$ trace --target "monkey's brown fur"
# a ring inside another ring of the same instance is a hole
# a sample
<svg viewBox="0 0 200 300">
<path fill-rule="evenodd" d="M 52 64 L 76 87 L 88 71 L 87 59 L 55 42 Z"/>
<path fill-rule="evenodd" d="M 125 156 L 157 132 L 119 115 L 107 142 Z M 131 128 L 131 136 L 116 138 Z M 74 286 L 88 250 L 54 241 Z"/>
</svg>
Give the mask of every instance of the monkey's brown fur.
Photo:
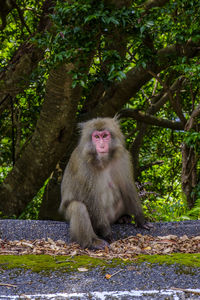
<svg viewBox="0 0 200 300">
<path fill-rule="evenodd" d="M 141 206 L 133 179 L 133 171 L 130 156 L 124 145 L 124 139 L 117 121 L 115 118 L 97 118 L 80 125 L 82 133 L 79 144 L 73 152 L 64 173 L 61 188 L 62 202 L 61 200 L 60 210 L 64 215 L 66 220 L 70 222 L 70 230 L 71 240 L 78 242 L 83 248 L 88 247 L 97 249 L 105 247 L 106 243 L 103 239 L 108 240 L 111 236 L 111 224 L 115 222 L 123 215 L 130 215 L 134 214 L 137 225 L 144 226 L 144 218 Z M 111 142 L 109 148 L 109 154 L 103 157 L 99 157 L 92 142 L 91 137 L 94 130 L 102 131 L 107 129 L 111 134 Z"/>
</svg>

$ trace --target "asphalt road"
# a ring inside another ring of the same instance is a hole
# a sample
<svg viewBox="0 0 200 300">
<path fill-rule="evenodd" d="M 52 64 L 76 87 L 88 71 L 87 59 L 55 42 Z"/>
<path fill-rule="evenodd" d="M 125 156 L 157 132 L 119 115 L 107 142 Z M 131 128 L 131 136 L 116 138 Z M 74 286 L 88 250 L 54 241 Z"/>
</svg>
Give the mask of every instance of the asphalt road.
<svg viewBox="0 0 200 300">
<path fill-rule="evenodd" d="M 138 265 L 133 263 L 131 265 L 104 270 L 99 267 L 85 272 L 78 272 L 68 273 L 55 271 L 48 273 L 37 273 L 21 269 L 7 270 L 0 268 L 0 299 L 107 299 L 143 299 L 147 300 L 152 299 L 174 299 L 178 300 L 191 299 L 200 299 L 200 269 L 196 268 L 181 267 L 177 265 L 152 265 L 145 263 Z M 25 239 L 30 240 L 49 237 L 55 240 L 61 239 L 69 242 L 69 226 L 65 222 L 43 221 L 11 220 L 0 220 L 0 239 L 16 240 Z M 138 229 L 131 225 L 112 225 L 114 239 L 121 238 L 140 233 L 154 235 L 163 235 L 174 234 L 181 236 L 185 234 L 189 236 L 193 236 L 200 235 L 200 221 L 187 221 L 183 222 L 163 223 L 156 223 L 153 228 L 149 231 Z M 105 273 L 114 274 L 109 280 L 105 278 Z"/>
<path fill-rule="evenodd" d="M 50 238 L 54 240 L 58 240 L 60 239 L 69 242 L 69 226 L 67 222 L 33 220 L 0 220 L 0 239 L 16 240 L 25 239 L 29 240 L 45 238 Z M 200 235 L 200 220 L 198 221 L 193 221 L 157 223 L 152 223 L 153 227 L 149 230 L 138 228 L 130 224 L 113 224 L 112 229 L 113 238 L 116 239 L 125 238 L 131 235 L 135 235 L 138 233 L 144 234 L 148 234 L 154 236 L 162 236 L 172 234 L 179 236 L 183 236 L 185 234 L 189 236 L 195 236 Z"/>
</svg>

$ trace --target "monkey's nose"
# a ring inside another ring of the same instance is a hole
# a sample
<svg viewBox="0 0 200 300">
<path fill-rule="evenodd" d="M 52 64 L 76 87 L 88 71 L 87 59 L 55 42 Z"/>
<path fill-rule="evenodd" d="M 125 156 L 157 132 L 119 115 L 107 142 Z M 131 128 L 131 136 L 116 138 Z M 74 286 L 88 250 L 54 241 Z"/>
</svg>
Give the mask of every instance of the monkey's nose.
<svg viewBox="0 0 200 300">
<path fill-rule="evenodd" d="M 102 149 L 105 149 L 106 148 L 104 144 L 100 145 L 101 150 Z"/>
<path fill-rule="evenodd" d="M 105 148 L 105 143 L 103 141 L 99 141 L 101 142 L 98 144 L 100 144 L 100 148 Z"/>
</svg>

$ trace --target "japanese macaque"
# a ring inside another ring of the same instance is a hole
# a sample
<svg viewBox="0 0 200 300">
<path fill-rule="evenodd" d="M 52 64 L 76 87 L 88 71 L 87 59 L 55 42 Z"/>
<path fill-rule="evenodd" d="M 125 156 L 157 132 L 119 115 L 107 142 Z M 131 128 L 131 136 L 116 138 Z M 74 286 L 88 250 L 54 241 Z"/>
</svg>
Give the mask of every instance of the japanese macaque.
<svg viewBox="0 0 200 300">
<path fill-rule="evenodd" d="M 97 118 L 80 124 L 82 134 L 78 145 L 73 152 L 65 170 L 61 186 L 61 193 L 62 199 L 59 211 L 63 213 L 66 220 L 70 222 L 70 232 L 71 240 L 79 243 L 83 248 L 102 249 L 106 246 L 111 239 L 111 224 L 115 222 L 121 217 L 125 215 L 134 215 L 137 226 L 146 228 L 141 204 L 138 196 L 133 178 L 133 171 L 130 156 L 124 145 L 124 138 L 116 118 Z"/>
</svg>

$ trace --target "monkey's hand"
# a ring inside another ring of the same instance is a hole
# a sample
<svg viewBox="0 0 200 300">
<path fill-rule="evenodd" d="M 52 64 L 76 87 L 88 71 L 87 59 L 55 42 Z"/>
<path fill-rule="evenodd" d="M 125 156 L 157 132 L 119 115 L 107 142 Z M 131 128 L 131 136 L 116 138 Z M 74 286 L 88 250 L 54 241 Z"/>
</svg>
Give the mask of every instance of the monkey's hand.
<svg viewBox="0 0 200 300">
<path fill-rule="evenodd" d="M 104 250 L 106 246 L 107 247 L 110 248 L 110 246 L 108 242 L 102 239 L 96 238 L 94 239 L 93 240 L 92 245 L 88 248 L 91 250 Z"/>
</svg>

